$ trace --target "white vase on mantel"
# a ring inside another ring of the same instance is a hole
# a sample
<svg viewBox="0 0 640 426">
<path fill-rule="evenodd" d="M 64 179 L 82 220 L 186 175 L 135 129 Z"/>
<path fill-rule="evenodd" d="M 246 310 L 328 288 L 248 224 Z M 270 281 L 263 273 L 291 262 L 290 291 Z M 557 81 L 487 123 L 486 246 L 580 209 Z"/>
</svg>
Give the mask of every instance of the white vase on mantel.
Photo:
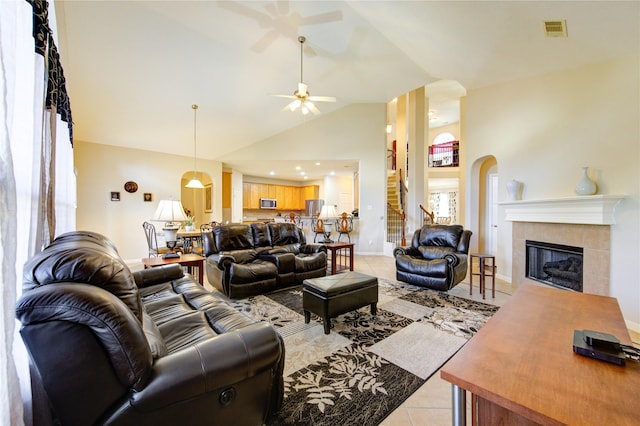
<svg viewBox="0 0 640 426">
<path fill-rule="evenodd" d="M 597 187 L 595 183 L 589 178 L 588 173 L 588 167 L 582 167 L 582 174 L 580 179 L 577 183 L 574 189 L 576 194 L 581 196 L 590 195 L 594 195 L 597 191 Z"/>
<path fill-rule="evenodd" d="M 522 182 L 513 179 L 509 181 L 508 181 L 506 186 L 508 195 L 510 201 L 514 201 L 522 199 L 521 198 L 521 194 Z"/>
</svg>

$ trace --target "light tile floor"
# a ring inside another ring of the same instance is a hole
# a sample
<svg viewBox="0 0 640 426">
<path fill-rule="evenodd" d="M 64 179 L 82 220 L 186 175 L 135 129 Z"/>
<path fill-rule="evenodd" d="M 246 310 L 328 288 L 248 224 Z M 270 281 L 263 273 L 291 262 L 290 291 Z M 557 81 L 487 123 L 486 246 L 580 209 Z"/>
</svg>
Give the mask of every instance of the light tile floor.
<svg viewBox="0 0 640 426">
<path fill-rule="evenodd" d="M 382 422 L 382 426 L 452 425 L 451 403 L 451 384 L 441 379 L 439 370 L 420 388 Z M 506 302 L 511 294 L 516 290 L 516 286 L 500 280 L 496 280 L 496 296 L 494 300 L 490 296 L 490 290 L 487 292 L 488 296 L 484 301 L 477 286 L 477 278 L 474 277 L 473 295 L 469 296 L 469 283 L 468 278 L 447 293 L 454 295 L 500 306 Z M 354 269 L 360 272 L 388 279 L 395 279 L 395 263 L 393 258 L 384 256 L 362 256 L 356 255 L 354 263 Z M 640 347 L 640 333 L 636 333 L 630 330 L 630 334 L 635 346 Z M 469 412 L 471 406 L 469 393 L 467 393 L 467 407 Z"/>
</svg>

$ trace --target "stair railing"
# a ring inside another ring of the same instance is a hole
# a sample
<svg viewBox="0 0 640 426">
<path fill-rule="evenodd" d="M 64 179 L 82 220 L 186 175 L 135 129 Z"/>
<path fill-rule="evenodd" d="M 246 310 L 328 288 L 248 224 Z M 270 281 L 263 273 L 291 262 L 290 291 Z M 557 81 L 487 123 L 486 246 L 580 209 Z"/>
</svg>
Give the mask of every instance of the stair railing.
<svg viewBox="0 0 640 426">
<path fill-rule="evenodd" d="M 405 205 L 406 199 L 406 195 L 408 191 L 408 187 L 405 184 L 402 172 L 402 169 L 399 169 L 398 172 L 398 183 L 397 181 L 399 195 L 400 199 L 400 208 L 403 212 L 407 210 Z"/>
<path fill-rule="evenodd" d="M 406 226 L 406 214 L 394 208 L 391 204 L 387 203 L 387 242 L 393 243 L 396 246 L 405 246 L 406 244 L 405 230 Z"/>
<path fill-rule="evenodd" d="M 436 222 L 435 217 L 435 213 L 433 212 L 428 212 L 422 204 L 419 204 L 419 207 L 422 212 L 422 221 L 423 225 L 430 224 L 435 224 Z"/>
</svg>

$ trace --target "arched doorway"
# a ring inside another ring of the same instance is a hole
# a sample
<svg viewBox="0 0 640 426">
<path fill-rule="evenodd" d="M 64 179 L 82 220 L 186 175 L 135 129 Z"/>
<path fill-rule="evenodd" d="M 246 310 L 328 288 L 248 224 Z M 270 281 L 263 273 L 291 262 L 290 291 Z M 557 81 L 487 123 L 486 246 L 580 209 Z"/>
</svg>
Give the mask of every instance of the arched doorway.
<svg viewBox="0 0 640 426">
<path fill-rule="evenodd" d="M 195 225 L 197 229 L 202 223 L 208 223 L 212 221 L 213 186 L 211 177 L 207 174 L 202 172 L 196 172 L 195 175 L 202 183 L 206 187 L 203 189 L 198 189 L 188 188 L 184 186 L 194 177 L 194 171 L 186 171 L 181 178 L 181 201 L 186 213 L 189 214 L 195 218 Z"/>
<path fill-rule="evenodd" d="M 477 251 L 480 252 L 496 254 L 498 247 L 498 191 L 499 187 L 498 176 L 498 163 L 494 156 L 489 155 L 476 160 L 472 168 L 472 189 L 471 193 L 472 199 L 470 205 L 472 210 L 478 213 L 472 216 L 472 229 L 477 229 Z"/>
</svg>

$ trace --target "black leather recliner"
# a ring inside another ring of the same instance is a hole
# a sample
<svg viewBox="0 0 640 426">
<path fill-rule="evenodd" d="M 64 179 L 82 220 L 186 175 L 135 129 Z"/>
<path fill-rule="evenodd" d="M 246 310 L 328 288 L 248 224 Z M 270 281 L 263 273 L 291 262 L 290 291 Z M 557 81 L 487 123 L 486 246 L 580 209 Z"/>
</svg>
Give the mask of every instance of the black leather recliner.
<svg viewBox="0 0 640 426">
<path fill-rule="evenodd" d="M 472 231 L 464 230 L 461 225 L 425 225 L 414 233 L 410 247 L 399 247 L 394 250 L 394 256 L 396 260 L 396 278 L 400 281 L 436 290 L 446 291 L 451 289 L 465 278 L 467 273 L 469 244 Z"/>
<path fill-rule="evenodd" d="M 326 247 L 320 244 L 306 244 L 304 233 L 293 223 L 273 222 L 269 223 L 239 224 L 220 225 L 207 232 L 202 232 L 204 253 L 206 257 L 205 268 L 208 282 L 231 298 L 242 298 L 265 293 L 289 286 L 301 284 L 305 279 L 325 276 L 327 263 Z"/>
<path fill-rule="evenodd" d="M 102 235 L 89 232 L 74 232 L 59 237 L 51 245 L 28 261 L 24 270 L 23 293 L 16 306 L 16 315 L 22 324 L 20 332 L 40 381 L 46 391 L 56 422 L 65 425 L 140 425 L 183 424 L 193 425 L 232 424 L 261 425 L 281 406 L 283 394 L 284 343 L 269 323 L 255 321 L 232 308 L 220 294 L 207 291 L 176 264 L 158 267 L 132 273 L 120 257 L 114 245 Z"/>
</svg>

